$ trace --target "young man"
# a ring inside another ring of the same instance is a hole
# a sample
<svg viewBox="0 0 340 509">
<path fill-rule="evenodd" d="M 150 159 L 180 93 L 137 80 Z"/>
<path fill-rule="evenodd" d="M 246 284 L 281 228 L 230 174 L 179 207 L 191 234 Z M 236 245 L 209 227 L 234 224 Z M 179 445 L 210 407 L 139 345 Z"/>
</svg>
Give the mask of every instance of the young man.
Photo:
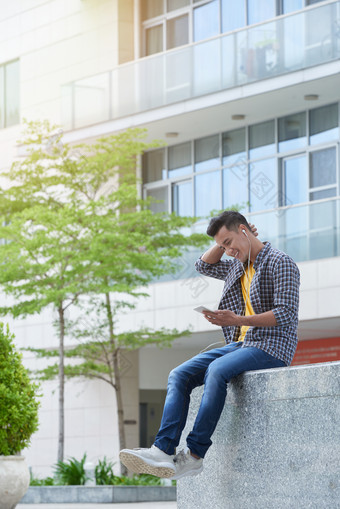
<svg viewBox="0 0 340 509">
<path fill-rule="evenodd" d="M 217 242 L 196 263 L 196 269 L 202 274 L 226 281 L 224 287 L 218 310 L 204 312 L 206 319 L 211 323 L 222 327 L 226 345 L 199 354 L 173 370 L 169 376 L 167 394 L 160 428 L 153 446 L 149 449 L 122 450 L 120 454 L 121 461 L 131 471 L 137 473 L 149 473 L 157 476 L 175 479 L 200 473 L 203 469 L 203 459 L 211 443 L 211 438 L 221 414 L 225 401 L 227 384 L 234 377 L 246 371 L 282 367 L 291 364 L 297 344 L 298 307 L 299 301 L 299 271 L 293 260 L 286 254 L 271 247 L 270 243 L 262 243 L 257 237 L 256 229 L 238 212 L 226 211 L 211 220 L 206 233 Z M 187 417 L 191 390 L 204 384 L 204 391 L 199 410 L 192 430 L 187 437 L 187 450 L 175 454 Z M 220 260 L 225 252 L 233 260 Z"/>
</svg>

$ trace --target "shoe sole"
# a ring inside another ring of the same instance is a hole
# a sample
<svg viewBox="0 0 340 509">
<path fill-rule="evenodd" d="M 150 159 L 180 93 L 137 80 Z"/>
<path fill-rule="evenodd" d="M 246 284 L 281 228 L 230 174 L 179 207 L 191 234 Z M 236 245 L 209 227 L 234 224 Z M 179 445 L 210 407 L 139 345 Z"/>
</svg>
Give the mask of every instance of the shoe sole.
<svg viewBox="0 0 340 509">
<path fill-rule="evenodd" d="M 162 478 L 169 478 L 174 476 L 175 472 L 175 468 L 169 468 L 171 467 L 152 465 L 148 464 L 145 460 L 140 457 L 130 453 L 124 452 L 119 453 L 120 460 L 131 472 L 135 473 L 140 474 L 144 473 L 153 475 Z"/>
</svg>

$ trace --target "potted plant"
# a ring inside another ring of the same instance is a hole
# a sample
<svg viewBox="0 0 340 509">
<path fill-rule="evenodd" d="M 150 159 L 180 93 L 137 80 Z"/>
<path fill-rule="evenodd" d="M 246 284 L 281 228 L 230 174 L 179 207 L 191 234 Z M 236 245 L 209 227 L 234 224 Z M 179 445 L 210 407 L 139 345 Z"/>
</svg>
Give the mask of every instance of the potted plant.
<svg viewBox="0 0 340 509">
<path fill-rule="evenodd" d="M 39 404 L 37 398 L 38 386 L 30 380 L 28 373 L 22 364 L 21 355 L 17 352 L 13 342 L 14 335 L 10 333 L 9 328 L 0 322 L 0 505 L 1 509 L 13 509 L 28 489 L 30 476 L 28 468 L 23 456 L 20 456 L 20 451 L 28 445 L 31 437 L 38 427 L 38 410 Z"/>
</svg>

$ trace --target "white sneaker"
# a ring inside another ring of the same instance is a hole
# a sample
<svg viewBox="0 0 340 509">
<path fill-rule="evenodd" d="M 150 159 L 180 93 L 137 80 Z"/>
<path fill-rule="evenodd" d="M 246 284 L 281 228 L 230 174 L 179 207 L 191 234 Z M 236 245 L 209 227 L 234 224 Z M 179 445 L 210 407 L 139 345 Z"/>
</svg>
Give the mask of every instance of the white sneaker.
<svg viewBox="0 0 340 509">
<path fill-rule="evenodd" d="M 131 471 L 138 474 L 141 473 L 147 473 L 162 478 L 171 478 L 175 473 L 175 466 L 173 462 L 174 455 L 168 455 L 154 445 L 150 448 L 123 449 L 119 455 L 121 462 Z"/>
<path fill-rule="evenodd" d="M 198 459 L 194 458 L 191 454 L 189 449 L 186 451 L 182 450 L 175 456 L 173 460 L 176 470 L 175 475 L 170 479 L 177 480 L 186 476 L 195 476 L 203 471 L 203 458 Z"/>
</svg>

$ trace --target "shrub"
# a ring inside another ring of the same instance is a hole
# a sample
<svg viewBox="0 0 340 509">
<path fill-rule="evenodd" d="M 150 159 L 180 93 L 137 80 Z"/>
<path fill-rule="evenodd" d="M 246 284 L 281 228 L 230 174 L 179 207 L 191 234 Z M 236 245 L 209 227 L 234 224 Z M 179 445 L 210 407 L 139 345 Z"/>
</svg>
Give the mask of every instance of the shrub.
<svg viewBox="0 0 340 509">
<path fill-rule="evenodd" d="M 0 436 L 0 455 L 14 455 L 29 445 L 32 434 L 38 429 L 38 410 L 39 404 L 37 400 L 37 394 L 38 386 L 30 380 L 28 373 L 22 363 L 22 356 L 16 350 L 13 341 L 14 335 L 10 333 L 8 326 L 5 328 L 3 323 L 0 322 Z"/>
<path fill-rule="evenodd" d="M 74 458 L 70 458 L 69 460 L 65 461 L 58 461 L 54 469 L 57 482 L 63 485 L 84 485 L 87 480 L 89 479 L 86 475 L 84 466 L 86 459 L 86 452 L 80 462 Z"/>
<path fill-rule="evenodd" d="M 114 463 L 107 460 L 105 455 L 103 460 L 99 460 L 95 468 L 95 475 L 96 485 L 111 485 L 116 484 L 119 477 L 114 475 L 113 469 Z"/>
</svg>

